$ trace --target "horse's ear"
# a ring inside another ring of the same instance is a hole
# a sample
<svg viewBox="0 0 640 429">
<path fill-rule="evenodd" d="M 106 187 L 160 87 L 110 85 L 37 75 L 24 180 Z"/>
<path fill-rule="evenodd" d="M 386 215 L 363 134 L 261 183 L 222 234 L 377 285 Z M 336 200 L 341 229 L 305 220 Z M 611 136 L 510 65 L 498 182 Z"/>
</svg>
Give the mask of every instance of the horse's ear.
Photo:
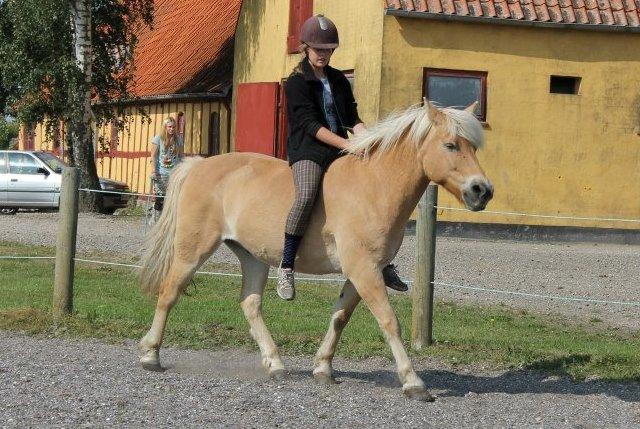
<svg viewBox="0 0 640 429">
<path fill-rule="evenodd" d="M 476 108 L 478 104 L 478 101 L 475 101 L 472 103 L 464 109 L 465 111 L 469 113 L 474 114 Z"/>
<path fill-rule="evenodd" d="M 442 116 L 442 112 L 434 105 L 428 101 L 425 97 L 423 97 L 423 101 L 425 109 L 429 112 L 428 113 L 429 117 L 433 123 L 438 124 L 440 121 Z"/>
</svg>

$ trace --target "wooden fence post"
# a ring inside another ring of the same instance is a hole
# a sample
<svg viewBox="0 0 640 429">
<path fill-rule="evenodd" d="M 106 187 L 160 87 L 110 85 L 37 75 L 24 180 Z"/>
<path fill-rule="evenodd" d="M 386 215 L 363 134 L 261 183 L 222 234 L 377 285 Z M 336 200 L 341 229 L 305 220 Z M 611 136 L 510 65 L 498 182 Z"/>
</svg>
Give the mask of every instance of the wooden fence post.
<svg viewBox="0 0 640 429">
<path fill-rule="evenodd" d="M 432 336 L 434 281 L 435 258 L 436 224 L 437 210 L 436 212 L 438 185 L 430 184 L 418 205 L 418 215 L 416 227 L 417 258 L 414 283 L 412 289 L 412 345 L 415 350 L 420 350 L 425 346 L 432 344 Z"/>
<path fill-rule="evenodd" d="M 54 318 L 59 318 L 72 312 L 73 308 L 73 288 L 74 264 L 78 215 L 79 169 L 67 166 L 63 171 L 60 197 L 56 255 L 55 273 L 53 297 L 53 312 Z"/>
</svg>

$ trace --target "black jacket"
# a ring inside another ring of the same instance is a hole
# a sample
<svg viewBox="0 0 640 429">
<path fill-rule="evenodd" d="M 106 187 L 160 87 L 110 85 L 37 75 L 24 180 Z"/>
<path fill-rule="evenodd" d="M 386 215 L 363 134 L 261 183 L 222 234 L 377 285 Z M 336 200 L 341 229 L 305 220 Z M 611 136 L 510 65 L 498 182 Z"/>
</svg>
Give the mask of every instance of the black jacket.
<svg viewBox="0 0 640 429">
<path fill-rule="evenodd" d="M 340 156 L 340 149 L 325 144 L 314 137 L 321 127 L 330 128 L 324 113 L 323 98 L 323 84 L 316 77 L 308 60 L 304 59 L 301 63 L 302 73 L 296 72 L 292 73 L 285 84 L 285 90 L 287 101 L 288 126 L 287 152 L 290 165 L 301 160 L 311 160 L 321 165 L 323 169 Z M 347 128 L 352 128 L 361 121 L 358 115 L 357 108 L 349 82 L 342 72 L 326 65 L 325 70 L 331 89 L 339 121 L 337 135 L 347 138 Z"/>
</svg>

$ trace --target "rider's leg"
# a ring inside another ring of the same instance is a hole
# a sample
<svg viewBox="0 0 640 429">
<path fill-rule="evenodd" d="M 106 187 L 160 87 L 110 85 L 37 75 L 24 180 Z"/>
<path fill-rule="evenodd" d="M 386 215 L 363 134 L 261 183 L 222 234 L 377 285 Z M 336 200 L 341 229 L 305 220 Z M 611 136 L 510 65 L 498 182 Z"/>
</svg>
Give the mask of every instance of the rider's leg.
<svg viewBox="0 0 640 429">
<path fill-rule="evenodd" d="M 278 274 L 278 293 L 281 298 L 289 300 L 294 298 L 295 294 L 293 271 L 296 253 L 307 225 L 322 181 L 323 169 L 319 164 L 309 160 L 301 160 L 292 165 L 295 189 L 295 200 L 292 208 L 288 215 L 285 230 L 285 238 L 283 252 L 283 257 Z"/>
</svg>

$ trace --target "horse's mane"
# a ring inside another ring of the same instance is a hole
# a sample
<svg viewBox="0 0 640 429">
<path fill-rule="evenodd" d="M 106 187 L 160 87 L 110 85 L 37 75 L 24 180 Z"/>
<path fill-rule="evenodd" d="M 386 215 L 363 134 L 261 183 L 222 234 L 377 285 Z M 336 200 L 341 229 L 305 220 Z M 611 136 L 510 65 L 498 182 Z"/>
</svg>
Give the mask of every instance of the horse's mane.
<svg viewBox="0 0 640 429">
<path fill-rule="evenodd" d="M 406 111 L 395 112 L 374 125 L 366 131 L 350 138 L 351 144 L 346 151 L 352 153 L 363 153 L 366 157 L 374 148 L 379 154 L 388 151 L 406 136 L 408 142 L 412 142 L 417 147 L 424 141 L 432 126 L 433 122 L 429 115 L 429 108 L 422 105 L 410 106 Z M 475 147 L 480 148 L 484 142 L 484 135 L 482 125 L 474 115 L 464 110 L 459 110 L 452 108 L 437 108 L 446 118 L 446 126 L 451 135 L 463 137 Z"/>
</svg>

